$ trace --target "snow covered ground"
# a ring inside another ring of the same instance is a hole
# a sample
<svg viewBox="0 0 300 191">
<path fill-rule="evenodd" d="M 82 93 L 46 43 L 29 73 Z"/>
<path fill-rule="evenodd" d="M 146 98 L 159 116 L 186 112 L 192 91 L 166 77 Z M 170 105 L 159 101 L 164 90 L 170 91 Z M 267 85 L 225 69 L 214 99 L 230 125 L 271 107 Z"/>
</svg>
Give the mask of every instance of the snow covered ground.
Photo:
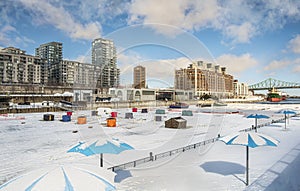
<svg viewBox="0 0 300 191">
<path fill-rule="evenodd" d="M 164 127 L 164 121 L 172 117 L 181 116 L 181 111 L 168 111 L 165 107 L 166 114 L 162 116 L 163 121 L 154 121 L 156 108 L 148 108 L 149 113 L 141 113 L 139 108 L 133 119 L 125 119 L 125 113 L 131 112 L 131 109 L 118 109 L 117 128 L 106 127 L 105 116 L 99 117 L 91 116 L 91 111 L 74 111 L 71 122 L 63 122 L 59 121 L 66 112 L 53 113 L 56 121 L 42 121 L 44 113 L 19 114 L 15 116 L 25 116 L 25 120 L 14 120 L 0 121 L 0 184 L 22 174 L 47 166 L 65 164 L 85 164 L 94 165 L 97 169 L 99 164 L 98 155 L 87 157 L 77 153 L 65 152 L 80 141 L 95 139 L 118 138 L 133 146 L 135 150 L 125 151 L 118 155 L 104 154 L 104 167 L 106 168 L 149 156 L 150 152 L 157 154 L 212 138 L 229 134 L 243 129 L 250 128 L 254 123 L 254 119 L 249 119 L 244 116 L 254 113 L 269 115 L 271 119 L 259 119 L 258 124 L 269 122 L 283 117 L 283 115 L 274 113 L 282 109 L 293 109 L 300 112 L 299 104 L 284 105 L 254 104 L 230 104 L 226 107 L 210 108 L 199 108 L 192 106 L 188 109 L 193 111 L 193 116 L 182 116 L 187 122 L 187 129 L 172 129 Z M 250 149 L 250 185 L 245 187 L 245 146 L 228 146 L 219 141 L 169 157 L 162 158 L 155 161 L 139 165 L 137 167 L 116 172 L 115 183 L 117 190 L 243 190 L 300 190 L 300 182 L 298 176 L 300 168 L 300 117 L 292 117 L 288 122 L 286 131 L 283 122 L 275 123 L 258 129 L 259 133 L 264 133 L 281 141 L 278 147 L 262 147 Z M 87 124 L 80 125 L 76 123 L 77 117 L 82 115 L 87 115 Z M 239 111 L 239 114 L 226 114 L 227 113 Z M 215 113 L 206 113 L 213 110 Z"/>
</svg>

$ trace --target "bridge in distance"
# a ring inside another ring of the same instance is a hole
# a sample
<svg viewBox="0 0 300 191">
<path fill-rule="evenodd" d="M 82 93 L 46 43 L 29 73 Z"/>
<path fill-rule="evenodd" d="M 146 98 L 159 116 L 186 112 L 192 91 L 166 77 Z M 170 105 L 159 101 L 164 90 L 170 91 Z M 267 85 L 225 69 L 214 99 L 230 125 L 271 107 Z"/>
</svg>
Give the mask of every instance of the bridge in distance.
<svg viewBox="0 0 300 191">
<path fill-rule="evenodd" d="M 277 89 L 295 89 L 300 88 L 300 83 L 290 82 L 288 82 L 271 78 L 269 78 L 265 80 L 255 84 L 251 85 L 249 85 L 249 89 L 250 91 L 261 90 L 270 90 L 274 88 Z"/>
</svg>

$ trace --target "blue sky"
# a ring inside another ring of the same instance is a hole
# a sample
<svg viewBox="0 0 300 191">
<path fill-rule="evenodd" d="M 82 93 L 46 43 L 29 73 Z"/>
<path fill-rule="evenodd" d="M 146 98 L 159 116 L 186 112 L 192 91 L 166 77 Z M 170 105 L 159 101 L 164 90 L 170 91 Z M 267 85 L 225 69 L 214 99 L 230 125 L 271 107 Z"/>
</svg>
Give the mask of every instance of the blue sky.
<svg viewBox="0 0 300 191">
<path fill-rule="evenodd" d="M 227 73 L 231 74 L 241 82 L 251 84 L 259 82 L 270 77 L 285 81 L 296 82 L 300 83 L 300 1 L 276 0 L 252 1 L 254 0 L 245 1 L 233 0 L 229 1 L 207 0 L 135 0 L 131 1 L 113 0 L 91 0 L 87 1 L 75 0 L 71 1 L 67 0 L 8 0 L 0 2 L 0 47 L 14 46 L 26 50 L 28 54 L 34 54 L 35 48 L 44 43 L 54 41 L 63 42 L 63 53 L 65 59 L 90 62 L 91 41 L 100 37 L 112 39 L 116 43 L 118 54 L 118 65 L 121 70 L 121 83 L 128 84 L 132 83 L 132 68 L 140 64 L 146 66 L 149 85 L 159 83 L 163 86 L 173 86 L 174 69 L 186 67 L 191 60 L 202 60 L 218 64 L 227 67 Z M 299 91 L 291 90 L 285 90 L 289 93 L 300 95 Z"/>
</svg>

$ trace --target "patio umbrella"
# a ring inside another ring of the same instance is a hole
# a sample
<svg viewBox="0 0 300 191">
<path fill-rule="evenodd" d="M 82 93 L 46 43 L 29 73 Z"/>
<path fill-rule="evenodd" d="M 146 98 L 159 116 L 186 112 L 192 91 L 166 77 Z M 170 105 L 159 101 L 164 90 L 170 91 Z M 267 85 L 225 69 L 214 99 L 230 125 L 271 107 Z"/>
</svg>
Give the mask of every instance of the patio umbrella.
<svg viewBox="0 0 300 191">
<path fill-rule="evenodd" d="M 279 142 L 279 141 L 271 137 L 259 133 L 249 132 L 243 132 L 239 133 L 236 133 L 226 136 L 219 138 L 219 140 L 224 142 L 225 144 L 230 145 L 241 145 L 246 146 L 246 185 L 248 185 L 249 181 L 249 147 L 254 148 L 260 146 L 277 146 Z"/>
<path fill-rule="evenodd" d="M 248 115 L 247 118 L 255 118 L 255 132 L 257 132 L 257 119 L 265 119 L 270 117 L 265 115 L 259 114 L 250 114 L 252 115 Z"/>
<path fill-rule="evenodd" d="M 276 113 L 281 113 L 285 115 L 284 120 L 285 118 L 285 128 L 286 130 L 286 125 L 287 115 L 294 114 L 296 114 L 296 112 L 292 110 L 281 110 L 278 112 Z"/>
<path fill-rule="evenodd" d="M 108 140 L 104 141 L 104 142 L 100 140 L 91 142 L 80 142 L 75 146 L 68 150 L 67 152 L 77 152 L 82 154 L 86 156 L 90 156 L 96 154 L 100 154 L 100 167 L 103 167 L 103 154 L 106 153 L 114 154 L 118 154 L 126 150 L 130 150 L 134 149 L 133 147 L 117 139 L 111 139 L 113 140 Z"/>
<path fill-rule="evenodd" d="M 18 191 L 25 190 L 23 191 L 39 190 L 48 191 L 59 190 L 70 191 L 93 190 L 102 190 L 111 191 L 116 189 L 114 185 L 113 186 L 114 181 L 115 173 L 111 171 L 101 168 L 95 168 L 94 166 L 84 165 L 77 165 L 75 168 L 74 165 L 65 165 L 61 166 L 54 166 L 42 168 L 17 177 L 1 185 L 0 186 L 0 191 Z"/>
</svg>

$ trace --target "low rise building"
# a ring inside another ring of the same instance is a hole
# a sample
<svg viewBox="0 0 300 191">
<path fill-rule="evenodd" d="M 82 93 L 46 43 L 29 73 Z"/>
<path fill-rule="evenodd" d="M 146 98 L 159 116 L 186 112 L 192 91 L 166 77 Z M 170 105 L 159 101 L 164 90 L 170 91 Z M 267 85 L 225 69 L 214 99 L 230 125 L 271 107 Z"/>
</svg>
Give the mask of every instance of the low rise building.
<svg viewBox="0 0 300 191">
<path fill-rule="evenodd" d="M 175 89 L 188 90 L 194 90 L 195 96 L 200 97 L 206 94 L 222 98 L 223 97 L 233 97 L 233 76 L 226 73 L 226 67 L 221 67 L 212 63 L 206 63 L 202 61 L 198 61 L 191 64 L 186 68 L 182 68 L 175 71 Z"/>
<path fill-rule="evenodd" d="M 166 88 L 162 89 L 157 89 L 156 92 L 156 96 L 157 100 L 170 101 L 182 102 L 183 101 L 193 100 L 195 95 L 194 94 L 193 90 L 186 90 L 170 88 Z"/>
<path fill-rule="evenodd" d="M 234 97 L 237 98 L 241 98 L 249 96 L 249 89 L 248 84 L 239 82 L 238 80 L 234 80 L 233 87 L 234 85 Z"/>
<path fill-rule="evenodd" d="M 0 83 L 3 84 L 47 84 L 48 81 L 46 65 L 46 60 L 32 55 L 27 55 L 25 51 L 12 47 L 8 47 L 0 50 Z"/>
<path fill-rule="evenodd" d="M 110 88 L 109 90 L 109 94 L 117 98 L 121 101 L 155 101 L 156 99 L 156 90 L 154 89 L 148 89 L 142 88 L 144 89 L 126 88 Z"/>
</svg>

